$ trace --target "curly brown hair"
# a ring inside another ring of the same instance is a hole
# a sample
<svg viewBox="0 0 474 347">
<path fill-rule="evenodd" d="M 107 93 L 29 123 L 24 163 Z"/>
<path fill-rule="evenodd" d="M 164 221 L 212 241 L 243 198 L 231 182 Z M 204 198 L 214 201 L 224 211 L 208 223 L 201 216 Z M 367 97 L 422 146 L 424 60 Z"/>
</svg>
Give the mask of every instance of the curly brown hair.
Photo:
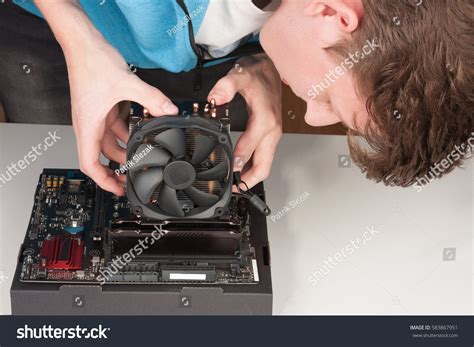
<svg viewBox="0 0 474 347">
<path fill-rule="evenodd" d="M 389 185 L 408 186 L 429 172 L 433 166 L 447 158 L 456 146 L 466 147 L 474 129 L 473 119 L 474 109 L 473 73 L 474 55 L 474 2 L 467 0 L 438 0 L 424 1 L 363 0 L 364 14 L 359 29 L 354 32 L 351 41 L 345 45 L 345 50 L 356 51 L 368 40 L 375 38 L 379 45 L 378 50 L 354 66 L 353 72 L 358 94 L 367 98 L 366 107 L 370 118 L 366 126 L 349 132 L 349 144 L 352 157 L 355 162 L 369 178 Z M 449 159 L 451 165 L 440 173 L 437 178 L 461 165 L 468 154 Z M 366 141 L 365 145 L 360 144 L 357 135 L 361 135 Z"/>
</svg>

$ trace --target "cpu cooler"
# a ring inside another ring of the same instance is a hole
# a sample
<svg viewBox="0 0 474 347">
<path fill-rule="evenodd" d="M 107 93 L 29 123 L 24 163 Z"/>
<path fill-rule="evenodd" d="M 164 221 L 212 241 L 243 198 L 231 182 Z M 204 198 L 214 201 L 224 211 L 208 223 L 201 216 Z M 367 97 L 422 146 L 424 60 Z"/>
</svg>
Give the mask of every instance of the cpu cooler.
<svg viewBox="0 0 474 347">
<path fill-rule="evenodd" d="M 198 113 L 198 107 L 194 103 L 194 112 L 173 116 L 166 116 L 154 118 L 141 118 L 132 128 L 128 146 L 127 195 L 134 213 L 139 216 L 155 220 L 164 220 L 176 218 L 210 218 L 219 216 L 225 213 L 232 194 L 233 174 L 233 156 L 229 128 L 225 119 L 214 119 L 217 113 Z"/>
</svg>

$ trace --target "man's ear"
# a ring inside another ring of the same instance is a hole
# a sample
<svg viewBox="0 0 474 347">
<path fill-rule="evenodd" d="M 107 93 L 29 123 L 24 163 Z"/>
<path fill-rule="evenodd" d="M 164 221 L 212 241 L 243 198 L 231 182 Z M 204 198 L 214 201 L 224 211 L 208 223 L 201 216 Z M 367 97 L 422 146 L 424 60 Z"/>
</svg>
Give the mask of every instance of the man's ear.
<svg viewBox="0 0 474 347">
<path fill-rule="evenodd" d="M 336 22 L 341 31 L 348 33 L 351 33 L 358 28 L 360 19 L 362 15 L 362 5 L 360 0 L 327 0 L 323 1 L 317 0 L 311 0 L 304 10 L 304 14 L 308 16 L 315 16 L 332 17 Z"/>
</svg>

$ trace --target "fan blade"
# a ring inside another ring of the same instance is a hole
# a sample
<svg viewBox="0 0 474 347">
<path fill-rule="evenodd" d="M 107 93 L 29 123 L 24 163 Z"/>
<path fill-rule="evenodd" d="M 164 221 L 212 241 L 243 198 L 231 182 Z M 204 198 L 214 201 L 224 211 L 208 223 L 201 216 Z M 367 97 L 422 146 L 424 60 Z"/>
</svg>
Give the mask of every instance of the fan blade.
<svg viewBox="0 0 474 347">
<path fill-rule="evenodd" d="M 186 146 L 185 135 L 182 129 L 177 128 L 173 128 L 163 132 L 159 134 L 155 137 L 155 142 L 161 145 L 171 152 L 176 158 L 181 158 L 185 157 L 186 153 Z"/>
<path fill-rule="evenodd" d="M 160 167 L 164 166 L 168 163 L 171 158 L 171 156 L 167 151 L 157 147 L 154 147 L 146 152 L 149 145 L 145 144 L 141 144 L 135 153 L 137 156 L 141 153 L 147 153 L 141 158 L 137 157 L 137 161 L 136 161 L 135 165 L 131 166 L 130 170 L 134 172 L 147 168 L 152 167 Z"/>
<path fill-rule="evenodd" d="M 160 168 L 151 168 L 147 170 L 136 174 L 136 176 L 133 180 L 133 185 L 138 197 L 143 204 L 148 204 L 152 195 L 154 191 L 163 180 L 163 170 Z"/>
<path fill-rule="evenodd" d="M 197 178 L 203 180 L 220 180 L 226 178 L 228 173 L 228 166 L 227 161 L 222 161 L 222 162 L 212 168 L 208 170 L 197 173 Z"/>
<path fill-rule="evenodd" d="M 211 137 L 205 136 L 201 134 L 198 134 L 195 138 L 195 149 L 193 155 L 191 159 L 191 163 L 195 165 L 200 163 L 204 160 L 210 155 L 213 150 L 215 146 L 215 141 Z"/>
<path fill-rule="evenodd" d="M 177 197 L 177 193 L 175 189 L 171 188 L 165 184 L 163 184 L 158 198 L 159 207 L 164 211 L 174 216 L 184 217 L 184 212 L 181 206 Z"/>
<path fill-rule="evenodd" d="M 216 203 L 219 199 L 220 198 L 216 195 L 212 194 L 201 191 L 192 186 L 189 187 L 185 189 L 184 190 L 185 194 L 196 204 L 200 206 L 210 206 Z"/>
</svg>

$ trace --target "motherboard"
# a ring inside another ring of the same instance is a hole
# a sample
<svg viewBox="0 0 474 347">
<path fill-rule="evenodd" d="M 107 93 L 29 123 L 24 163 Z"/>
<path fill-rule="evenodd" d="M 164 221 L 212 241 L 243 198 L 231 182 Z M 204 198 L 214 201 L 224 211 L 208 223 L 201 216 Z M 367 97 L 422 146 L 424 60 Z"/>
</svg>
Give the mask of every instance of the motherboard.
<svg viewBox="0 0 474 347">
<path fill-rule="evenodd" d="M 133 214 L 127 197 L 114 195 L 101 189 L 88 177 L 78 170 L 56 169 L 45 169 L 41 175 L 36 190 L 31 218 L 20 256 L 21 271 L 20 278 L 21 282 L 116 284 L 153 284 L 176 283 L 223 284 L 250 284 L 259 282 L 255 250 L 251 244 L 250 231 L 251 219 L 248 212 L 249 202 L 237 194 L 233 195 L 225 213 L 214 219 L 194 219 L 147 220 Z"/>
</svg>

